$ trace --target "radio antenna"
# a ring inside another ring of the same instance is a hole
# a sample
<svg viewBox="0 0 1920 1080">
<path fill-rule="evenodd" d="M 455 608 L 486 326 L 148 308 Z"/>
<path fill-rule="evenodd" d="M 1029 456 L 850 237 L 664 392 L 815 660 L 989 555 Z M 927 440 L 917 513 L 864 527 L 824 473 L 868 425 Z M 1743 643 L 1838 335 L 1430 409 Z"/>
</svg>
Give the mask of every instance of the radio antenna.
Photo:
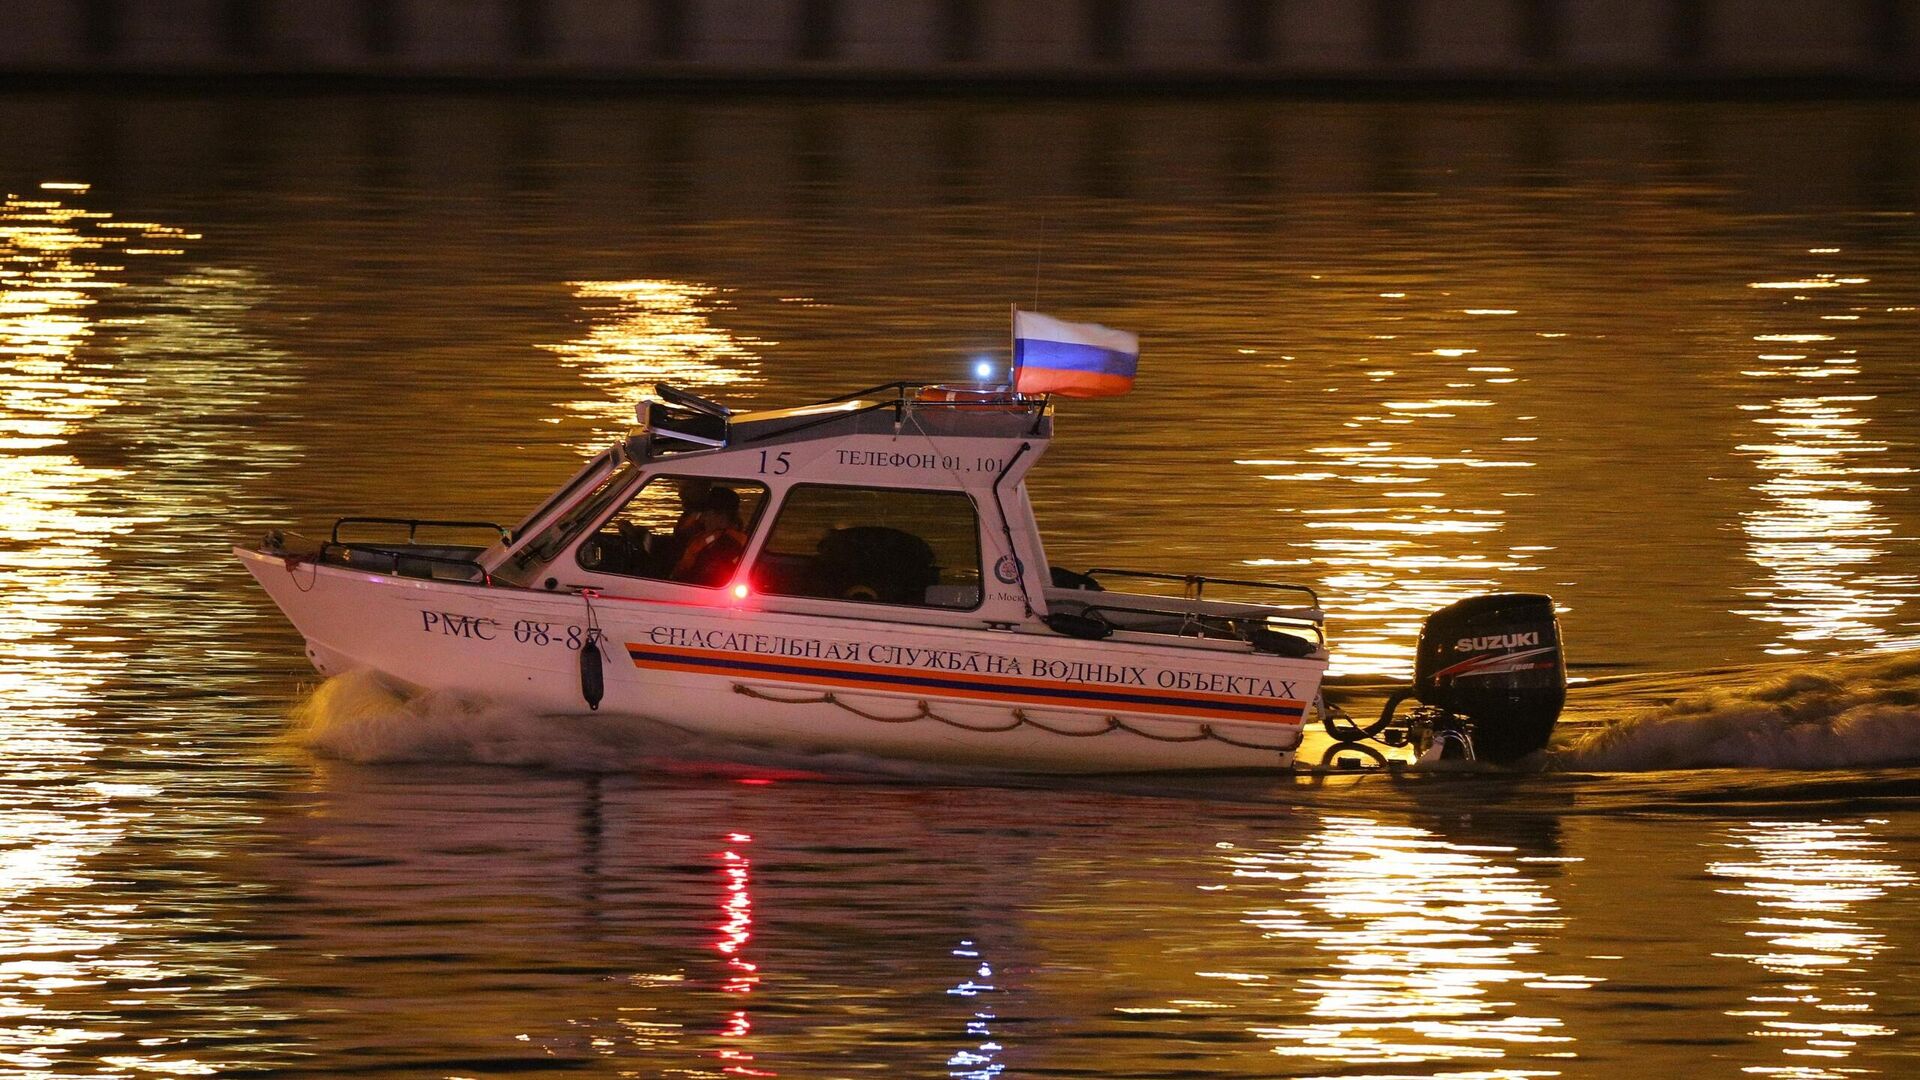
<svg viewBox="0 0 1920 1080">
<path fill-rule="evenodd" d="M 1034 310 L 1038 311 L 1040 307 L 1042 261 L 1044 250 L 1044 241 L 1046 218 L 1043 210 L 1040 215 L 1036 243 L 1035 281 L 1034 288 Z"/>
</svg>

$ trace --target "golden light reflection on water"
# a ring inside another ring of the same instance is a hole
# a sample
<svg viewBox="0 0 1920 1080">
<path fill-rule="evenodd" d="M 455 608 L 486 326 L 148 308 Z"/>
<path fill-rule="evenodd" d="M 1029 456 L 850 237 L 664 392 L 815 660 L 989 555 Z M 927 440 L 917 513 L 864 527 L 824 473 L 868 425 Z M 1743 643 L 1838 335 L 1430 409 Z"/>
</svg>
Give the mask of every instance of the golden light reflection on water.
<svg viewBox="0 0 1920 1080">
<path fill-rule="evenodd" d="M 1768 501 L 1742 515 L 1749 557 L 1762 568 L 1769 581 L 1747 592 L 1758 605 L 1737 612 L 1783 629 L 1765 651 L 1778 655 L 1848 651 L 1862 647 L 1907 648 L 1920 643 L 1920 635 L 1897 632 L 1898 616 L 1920 592 L 1920 577 L 1887 569 L 1899 531 L 1877 505 L 1876 497 L 1904 491 L 1887 480 L 1914 471 L 1894 457 L 1891 444 L 1868 435 L 1866 407 L 1877 394 L 1814 391 L 1832 385 L 1843 391 L 1862 373 L 1857 349 L 1842 346 L 1833 333 L 1784 330 L 1753 335 L 1759 364 L 1740 372 L 1746 379 L 1790 382 L 1796 388 L 1765 403 L 1740 406 L 1766 434 L 1765 439 L 1737 446 L 1765 476 L 1754 489 Z M 1869 284 L 1869 278 L 1822 272 L 1791 279 L 1750 282 L 1749 288 L 1792 293 L 1786 312 L 1791 316 L 1817 297 L 1823 303 L 1846 303 L 1840 289 Z M 1858 322 L 1861 307 L 1819 315 L 1821 322 Z M 1816 248 L 1810 254 L 1838 255 L 1839 248 Z"/>
<path fill-rule="evenodd" d="M 142 959 L 113 956 L 110 949 L 130 926 L 130 906 L 47 900 L 50 895 L 84 897 L 92 882 L 86 864 L 123 835 L 133 815 L 122 803 L 156 793 L 149 785 L 83 782 L 87 761 L 101 750 L 101 739 L 84 728 L 99 684 L 127 656 L 122 638 L 96 621 L 102 606 L 121 591 L 104 554 L 108 540 L 145 520 L 105 508 L 125 504 L 112 490 L 127 470 L 83 462 L 70 443 L 88 424 L 138 391 L 137 380 L 118 375 L 111 363 L 84 358 L 82 351 L 97 331 L 93 312 L 99 292 L 120 287 L 119 267 L 99 260 L 124 255 L 173 254 L 188 235 L 166 226 L 118 221 L 55 199 L 8 196 L 0 206 L 0 576 L 0 748 L 8 755 L 10 784 L 30 783 L 0 799 L 0 975 L 0 1064 L 15 1077 L 74 1076 L 72 1060 L 80 1048 L 116 1038 L 89 1017 L 52 1004 L 56 992 L 115 984 L 158 990 L 178 977 Z M 200 1059 L 167 1053 L 160 1039 L 149 1052 L 106 1055 L 100 1060 L 120 1070 L 197 1075 L 216 1071 Z M 52 182 L 44 190 L 84 195 L 86 185 Z"/>
<path fill-rule="evenodd" d="M 1783 980 L 1747 999 L 1750 1007 L 1730 1012 L 1731 1016 L 1759 1022 L 1752 1036 L 1780 1041 L 1785 1064 L 1744 1068 L 1748 1074 L 1788 1080 L 1834 1080 L 1878 1073 L 1851 1059 L 1865 1040 L 1898 1038 L 1902 1032 L 1873 1016 L 1875 993 L 1862 986 L 1867 966 L 1893 947 L 1861 917 L 1861 908 L 1915 882 L 1913 872 L 1877 856 L 1887 851 L 1868 826 L 1884 822 L 1758 821 L 1734 831 L 1728 845 L 1743 857 L 1709 865 L 1710 875 L 1737 885 L 1719 892 L 1752 899 L 1762 911 L 1745 933 L 1763 949 L 1734 954 Z"/>
<path fill-rule="evenodd" d="M 1298 456 L 1239 460 L 1235 464 L 1262 469 L 1261 479 L 1280 485 L 1304 506 L 1292 508 L 1303 523 L 1304 537 L 1291 542 L 1303 556 L 1247 560 L 1249 565 L 1293 574 L 1310 573 L 1338 615 L 1338 645 L 1332 670 L 1336 674 L 1408 674 L 1422 620 L 1435 609 L 1476 594 L 1512 587 L 1512 577 L 1531 571 L 1540 546 L 1502 543 L 1507 500 L 1531 495 L 1508 479 L 1536 466 L 1510 444 L 1531 439 L 1515 435 L 1496 451 L 1460 448 L 1476 441 L 1475 431 L 1501 404 L 1488 390 L 1519 382 L 1507 365 L 1475 364 L 1460 372 L 1424 357 L 1399 367 L 1367 370 L 1369 384 L 1381 387 L 1382 398 L 1344 424 L 1364 437 L 1357 441 L 1304 448 Z M 1388 395 L 1393 381 L 1445 381 L 1431 397 Z M 1457 347 L 1430 349 L 1430 356 L 1459 360 L 1479 350 Z M 1533 417 L 1507 418 L 1514 432 Z M 1507 314 L 1509 309 L 1473 309 Z"/>
<path fill-rule="evenodd" d="M 993 1080 L 1004 1073 L 1007 1065 L 998 1058 L 1005 1048 L 991 1029 L 997 1015 L 988 997 L 996 992 L 993 969 L 973 940 L 965 940 L 951 954 L 972 965 L 970 972 L 946 992 L 950 995 L 959 998 L 969 1006 L 971 1014 L 966 1023 L 967 1044 L 947 1059 L 948 1075 L 953 1080 Z"/>
<path fill-rule="evenodd" d="M 1766 651 L 1780 656 L 1863 647 L 1900 648 L 1920 643 L 1920 636 L 1890 630 L 1909 600 L 1920 595 L 1920 577 L 1885 569 L 1898 529 L 1878 508 L 1874 497 L 1905 489 L 1887 486 L 1887 479 L 1914 471 L 1890 456 L 1891 445 L 1865 433 L 1869 418 L 1861 411 L 1876 395 L 1798 391 L 1742 408 L 1766 434 L 1765 439 L 1737 447 L 1766 477 L 1755 489 L 1768 501 L 1741 516 L 1750 558 L 1764 569 L 1770 582 L 1747 593 L 1760 605 L 1738 612 L 1783 629 Z M 1768 351 L 1757 356 L 1765 366 L 1742 371 L 1750 379 L 1789 379 L 1806 387 L 1860 374 L 1857 364 L 1847 349 L 1834 356 Z M 1833 341 L 1831 334 L 1756 334 L 1757 342 L 1808 345 Z M 1754 288 L 1805 288 L 1808 282 L 1754 282 Z M 1862 279 L 1823 277 L 1822 288 L 1861 283 Z"/>
<path fill-rule="evenodd" d="M 1324 975 L 1302 979 L 1297 992 L 1310 1000 L 1304 1022 L 1253 1029 L 1283 1057 L 1320 1063 L 1345 1078 L 1403 1076 L 1406 1066 L 1442 1065 L 1450 1078 L 1515 1078 L 1559 1075 L 1553 1059 L 1573 1057 L 1572 1038 L 1558 1018 L 1528 1014 L 1510 999 L 1516 989 L 1579 990 L 1597 981 L 1583 976 L 1549 974 L 1536 967 L 1540 939 L 1558 932 L 1566 922 L 1539 882 L 1500 860 L 1515 855 L 1512 848 L 1456 844 L 1426 829 L 1360 817 L 1328 816 L 1318 834 L 1292 850 L 1272 854 L 1238 852 L 1229 857 L 1235 878 L 1280 880 L 1293 886 L 1299 901 L 1285 907 L 1249 911 L 1246 921 L 1272 940 L 1329 954 Z"/>
<path fill-rule="evenodd" d="M 8 198 L 0 207 L 0 452 L 0 568 L 9 573 L 10 587 L 0 593 L 0 648 L 11 654 L 0 668 L 0 694 L 12 705 L 74 703 L 89 684 L 84 670 L 60 663 L 68 649 L 55 635 L 63 624 L 79 621 L 81 606 L 112 587 L 99 573 L 99 539 L 128 522 L 99 514 L 89 505 L 88 490 L 123 474 L 82 464 L 64 446 L 81 423 L 120 403 L 114 378 L 98 365 L 81 366 L 74 351 L 94 333 L 89 314 L 96 291 L 119 286 L 99 275 L 116 269 L 88 261 L 112 240 L 98 229 L 106 215 L 69 208 L 54 200 Z"/>
<path fill-rule="evenodd" d="M 650 394 L 655 383 L 666 381 L 695 391 L 758 383 L 758 358 L 753 348 L 764 343 L 730 333 L 710 322 L 715 288 L 656 278 L 649 280 L 571 282 L 577 294 L 599 317 L 585 335 L 563 344 L 544 346 L 569 367 L 580 369 L 588 385 L 603 396 L 560 403 L 563 409 L 604 426 L 608 416 L 630 415 L 632 405 Z M 624 428 L 597 426 L 595 440 L 583 449 L 597 453 L 606 439 Z"/>
<path fill-rule="evenodd" d="M 134 381 L 114 374 L 109 364 L 80 361 L 75 353 L 95 333 L 91 315 L 96 293 L 122 285 L 108 276 L 121 268 L 92 261 L 136 236 L 178 241 L 184 234 L 161 226 L 112 222 L 107 214 L 74 208 L 52 199 L 25 199 L 9 195 L 0 207 L 0 453 L 0 571 L 7 574 L 9 587 L 0 593 L 0 697 L 16 724 L 23 708 L 73 709 L 84 699 L 102 650 L 92 649 L 83 663 L 60 632 L 85 620 L 87 607 L 109 598 L 116 589 L 99 551 L 105 538 L 136 523 L 134 519 L 103 512 L 93 493 L 126 475 L 123 470 L 84 464 L 68 448 L 69 439 L 87 422 L 120 403 Z"/>
</svg>

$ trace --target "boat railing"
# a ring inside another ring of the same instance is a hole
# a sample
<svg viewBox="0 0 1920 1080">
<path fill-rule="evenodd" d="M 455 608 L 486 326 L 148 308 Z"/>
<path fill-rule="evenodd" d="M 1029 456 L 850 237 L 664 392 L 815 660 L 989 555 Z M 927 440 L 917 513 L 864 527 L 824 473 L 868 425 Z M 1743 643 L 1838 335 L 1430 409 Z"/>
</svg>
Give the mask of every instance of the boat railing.
<svg viewBox="0 0 1920 1080">
<path fill-rule="evenodd" d="M 812 427 L 839 422 L 851 415 L 880 411 L 894 411 L 898 420 L 909 410 L 937 410 L 972 411 L 990 408 L 1045 414 L 1048 404 L 1045 398 L 1022 396 L 1007 388 L 950 387 L 942 383 L 894 381 L 815 401 L 797 408 L 804 410 L 859 402 L 859 408 L 834 411 L 742 441 L 751 442 L 769 438 L 789 438 Z M 653 390 L 659 402 L 643 402 L 637 414 L 641 428 L 652 434 L 698 448 L 717 448 L 734 444 L 733 420 L 737 414 L 720 403 L 666 383 L 657 383 Z M 949 390 L 949 397 L 927 396 L 929 390 Z"/>
<path fill-rule="evenodd" d="M 947 401 L 921 398 L 918 392 L 950 384 L 908 381 L 894 381 L 819 400 L 803 407 L 810 408 L 871 399 L 873 407 L 881 408 L 910 405 L 935 407 L 980 404 L 979 398 L 959 401 Z M 1042 399 L 1022 397 L 1008 387 L 1002 400 L 1007 405 L 1024 405 L 1036 408 L 1044 406 Z"/>
<path fill-rule="evenodd" d="M 461 549 L 420 546 L 390 546 L 375 544 L 351 544 L 328 541 L 319 544 L 316 562 L 367 570 L 383 570 L 396 576 L 442 581 L 460 581 L 492 585 L 491 573 L 474 556 L 456 553 Z M 436 572 L 436 568 L 445 568 L 455 572 L 444 574 Z"/>
<path fill-rule="evenodd" d="M 1117 630 L 1166 635 L 1235 640 L 1245 642 L 1257 650 L 1285 655 L 1305 655 L 1326 646 L 1325 630 L 1317 621 L 1304 617 L 1277 615 L 1229 615 L 1200 612 L 1179 608 L 1162 608 L 1129 604 L 1100 603 L 1096 599 L 1077 610 L 1077 615 L 1098 619 Z"/>
<path fill-rule="evenodd" d="M 1199 575 L 1111 568 L 1093 568 L 1085 571 L 1084 576 L 1098 580 L 1101 575 L 1156 581 L 1178 582 L 1183 585 L 1183 596 L 1188 599 L 1197 600 L 1203 599 L 1204 590 L 1208 585 L 1281 591 L 1305 596 L 1313 607 L 1319 607 L 1319 599 L 1315 590 L 1308 586 L 1294 583 L 1222 578 Z"/>
<path fill-rule="evenodd" d="M 490 531 L 502 542 L 511 540 L 510 530 L 496 523 L 486 521 L 362 516 L 349 516 L 336 519 L 328 540 L 320 543 L 315 557 L 319 562 L 361 569 L 384 570 L 397 576 L 491 584 L 491 573 L 477 559 L 484 546 L 421 542 L 421 529 Z M 405 529 L 404 542 L 342 539 L 342 529 L 355 526 L 381 526 Z"/>
<path fill-rule="evenodd" d="M 347 516 L 335 520 L 330 536 L 330 544 L 345 544 L 340 535 L 343 526 L 358 525 L 373 525 L 404 526 L 406 530 L 406 545 L 418 544 L 418 531 L 422 528 L 480 530 L 491 530 L 503 542 L 511 539 L 510 530 L 494 522 L 464 520 L 426 519 L 370 516 Z"/>
</svg>

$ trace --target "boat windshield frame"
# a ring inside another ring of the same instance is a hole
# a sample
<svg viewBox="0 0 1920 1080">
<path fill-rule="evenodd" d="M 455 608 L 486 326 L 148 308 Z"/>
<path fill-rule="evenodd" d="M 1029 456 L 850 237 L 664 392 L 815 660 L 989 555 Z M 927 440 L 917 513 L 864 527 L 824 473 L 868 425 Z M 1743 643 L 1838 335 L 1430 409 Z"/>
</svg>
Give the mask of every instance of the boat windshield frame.
<svg viewBox="0 0 1920 1080">
<path fill-rule="evenodd" d="M 535 566 L 550 566 L 584 530 L 595 525 L 610 513 L 614 505 L 643 473 L 643 464 L 629 458 L 623 458 L 589 491 L 577 497 L 573 504 L 553 517 L 546 526 L 520 544 L 503 559 L 494 570 L 494 575 L 514 584 L 526 585 L 536 574 Z"/>
<path fill-rule="evenodd" d="M 533 511 L 525 516 L 510 532 L 509 547 L 516 546 L 528 537 L 533 527 L 551 514 L 590 481 L 598 478 L 604 465 L 609 472 L 618 465 L 616 458 L 620 448 L 616 446 L 603 450 L 587 461 L 570 480 L 546 499 Z"/>
</svg>

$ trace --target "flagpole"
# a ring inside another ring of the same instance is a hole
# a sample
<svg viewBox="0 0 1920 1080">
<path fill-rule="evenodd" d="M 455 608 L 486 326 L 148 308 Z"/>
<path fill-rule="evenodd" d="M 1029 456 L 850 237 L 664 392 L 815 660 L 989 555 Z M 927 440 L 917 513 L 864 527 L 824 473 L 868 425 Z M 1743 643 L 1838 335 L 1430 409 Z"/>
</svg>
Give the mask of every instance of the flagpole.
<svg viewBox="0 0 1920 1080">
<path fill-rule="evenodd" d="M 1017 365 L 1018 361 L 1017 328 L 1017 319 L 1018 309 L 1017 302 L 1012 302 L 1010 306 L 1010 342 L 1008 388 L 1017 396 Z"/>
</svg>

